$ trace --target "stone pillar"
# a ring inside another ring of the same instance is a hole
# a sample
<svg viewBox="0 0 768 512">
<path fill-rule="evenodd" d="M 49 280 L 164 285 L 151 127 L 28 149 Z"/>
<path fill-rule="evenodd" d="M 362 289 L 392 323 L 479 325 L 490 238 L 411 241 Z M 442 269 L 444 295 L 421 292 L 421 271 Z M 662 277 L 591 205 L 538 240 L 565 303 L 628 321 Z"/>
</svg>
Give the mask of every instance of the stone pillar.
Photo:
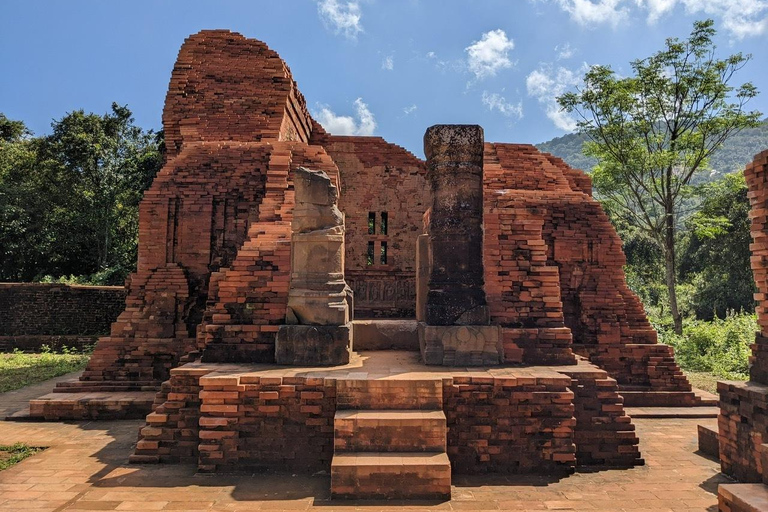
<svg viewBox="0 0 768 512">
<path fill-rule="evenodd" d="M 351 291 L 344 279 L 344 227 L 343 216 L 337 207 L 338 191 L 325 172 L 298 168 L 294 174 L 295 204 L 292 223 L 291 254 L 291 277 L 286 318 L 286 324 L 278 330 L 276 346 L 276 360 L 278 364 L 306 365 L 313 364 L 325 365 L 346 364 L 349 360 L 352 343 L 351 314 Z"/>
<path fill-rule="evenodd" d="M 435 125 L 426 130 L 424 145 L 427 162 L 427 176 L 432 188 L 433 198 L 427 230 L 426 248 L 422 239 L 419 245 L 419 268 L 424 264 L 422 258 L 428 258 L 428 278 L 424 292 L 424 282 L 419 282 L 420 289 L 417 293 L 417 309 L 423 308 L 419 334 L 422 357 L 426 364 L 459 365 L 484 365 L 499 364 L 502 360 L 501 327 L 489 325 L 489 315 L 484 288 L 483 250 L 483 162 L 484 140 L 482 127 L 475 125 Z M 419 299 L 426 301 L 422 307 Z"/>
<path fill-rule="evenodd" d="M 484 137 L 482 127 L 475 125 L 437 125 L 429 128 L 424 137 L 424 148 L 427 161 L 427 177 L 432 189 L 433 200 L 428 231 L 432 255 L 428 294 L 426 300 L 426 323 L 430 325 L 471 325 L 488 323 L 488 310 L 483 285 L 484 281 L 482 256 L 483 178 L 483 155 Z"/>
</svg>

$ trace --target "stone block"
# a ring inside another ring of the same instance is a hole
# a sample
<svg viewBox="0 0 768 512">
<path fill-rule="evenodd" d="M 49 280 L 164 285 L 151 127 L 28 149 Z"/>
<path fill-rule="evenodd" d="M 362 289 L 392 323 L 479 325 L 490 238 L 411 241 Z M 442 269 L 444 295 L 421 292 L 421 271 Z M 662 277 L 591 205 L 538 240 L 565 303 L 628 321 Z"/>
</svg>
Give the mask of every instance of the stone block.
<svg viewBox="0 0 768 512">
<path fill-rule="evenodd" d="M 353 341 L 351 324 L 335 326 L 309 325 L 284 325 L 278 330 L 275 351 L 275 359 L 278 364 L 293 365 L 341 365 L 349 362 Z"/>
<path fill-rule="evenodd" d="M 419 323 L 420 348 L 423 362 L 430 365 L 470 366 L 496 365 L 503 362 L 502 329 L 498 326 L 479 325 L 461 326 L 435 326 Z"/>
</svg>

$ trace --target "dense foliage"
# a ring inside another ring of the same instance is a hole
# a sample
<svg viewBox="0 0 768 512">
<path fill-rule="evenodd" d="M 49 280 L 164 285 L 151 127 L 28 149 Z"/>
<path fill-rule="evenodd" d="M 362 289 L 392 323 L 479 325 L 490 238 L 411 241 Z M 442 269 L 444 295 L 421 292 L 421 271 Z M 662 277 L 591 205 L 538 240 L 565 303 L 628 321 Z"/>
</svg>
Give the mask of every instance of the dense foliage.
<svg viewBox="0 0 768 512">
<path fill-rule="evenodd" d="M 587 136 L 583 151 L 598 160 L 592 176 L 596 191 L 616 215 L 656 243 L 663 255 L 665 280 L 670 310 L 676 334 L 682 334 L 682 317 L 677 297 L 677 257 L 679 238 L 687 214 L 695 204 L 690 201 L 696 177 L 706 172 L 708 159 L 726 141 L 742 129 L 759 125 L 760 112 L 746 110 L 745 105 L 758 94 L 756 89 L 749 81 L 736 87 L 730 83 L 748 61 L 750 56 L 734 54 L 722 59 L 716 57 L 714 24 L 712 20 L 696 22 L 688 39 L 667 38 L 664 48 L 647 58 L 631 62 L 632 76 L 620 77 L 609 66 L 593 65 L 585 74 L 582 87 L 558 97 L 558 102 L 565 111 L 576 115 L 578 131 Z"/>
<path fill-rule="evenodd" d="M 137 251 L 138 207 L 141 197 L 162 165 L 162 135 L 134 126 L 129 108 L 113 104 L 110 112 L 103 115 L 75 111 L 52 123 L 52 134 L 34 138 L 21 121 L 11 121 L 0 113 L 0 281 L 50 280 L 70 275 L 73 280 L 98 284 L 120 284 L 135 267 Z"/>
<path fill-rule="evenodd" d="M 695 320 L 685 322 L 684 335 L 677 335 L 672 331 L 661 328 L 659 330 L 661 341 L 674 347 L 677 361 L 683 369 L 692 371 L 709 373 L 725 379 L 744 379 L 748 377 L 749 366 L 748 359 L 751 354 L 750 347 L 758 328 L 755 314 L 736 314 L 730 313 L 723 319 L 716 318 L 710 322 Z"/>
</svg>

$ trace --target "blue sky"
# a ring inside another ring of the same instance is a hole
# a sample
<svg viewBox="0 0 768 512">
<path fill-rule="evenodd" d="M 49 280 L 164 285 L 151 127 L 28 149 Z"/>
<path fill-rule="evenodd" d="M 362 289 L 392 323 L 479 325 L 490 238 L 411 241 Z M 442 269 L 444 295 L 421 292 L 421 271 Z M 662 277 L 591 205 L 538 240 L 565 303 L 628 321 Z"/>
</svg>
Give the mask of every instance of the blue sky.
<svg viewBox="0 0 768 512">
<path fill-rule="evenodd" d="M 51 120 L 75 109 L 104 113 L 113 101 L 130 106 L 139 125 L 158 130 L 168 81 L 179 48 L 186 36 L 205 28 L 227 28 L 264 41 L 287 61 L 313 115 L 334 133 L 377 134 L 422 156 L 423 130 L 435 123 L 476 123 L 483 126 L 488 141 L 537 143 L 567 133 L 573 122 L 555 107 L 554 96 L 575 86 L 586 65 L 607 63 L 620 73 L 629 73 L 629 62 L 662 48 L 665 37 L 687 37 L 695 19 L 714 18 L 718 32 L 718 49 L 722 57 L 735 52 L 752 53 L 753 59 L 736 78 L 739 84 L 749 79 L 763 92 L 750 106 L 768 114 L 768 0 L 350 0 L 212 1 L 181 0 L 83 1 L 1 0 L 0 5 L 0 111 L 12 119 L 22 119 L 37 135 L 49 132 Z"/>
</svg>

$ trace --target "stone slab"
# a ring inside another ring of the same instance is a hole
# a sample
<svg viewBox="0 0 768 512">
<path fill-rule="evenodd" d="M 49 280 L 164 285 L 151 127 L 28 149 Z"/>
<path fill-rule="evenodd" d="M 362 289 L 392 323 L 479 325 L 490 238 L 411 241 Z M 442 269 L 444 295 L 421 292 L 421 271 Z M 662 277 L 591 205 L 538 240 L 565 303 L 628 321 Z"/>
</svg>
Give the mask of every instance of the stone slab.
<svg viewBox="0 0 768 512">
<path fill-rule="evenodd" d="M 350 323 L 342 326 L 286 325 L 280 326 L 277 335 L 275 350 L 275 359 L 278 364 L 293 365 L 341 365 L 349 363 L 353 340 L 353 331 Z"/>
<path fill-rule="evenodd" d="M 423 362 L 428 365 L 439 365 L 452 366 L 456 365 L 479 366 L 497 365 L 503 362 L 502 330 L 500 326 L 477 325 L 465 326 L 436 326 L 419 323 L 419 330 L 420 349 Z"/>
<path fill-rule="evenodd" d="M 418 322 L 414 320 L 403 319 L 385 320 L 356 320 L 352 321 L 355 350 L 398 350 L 419 351 Z"/>
</svg>

